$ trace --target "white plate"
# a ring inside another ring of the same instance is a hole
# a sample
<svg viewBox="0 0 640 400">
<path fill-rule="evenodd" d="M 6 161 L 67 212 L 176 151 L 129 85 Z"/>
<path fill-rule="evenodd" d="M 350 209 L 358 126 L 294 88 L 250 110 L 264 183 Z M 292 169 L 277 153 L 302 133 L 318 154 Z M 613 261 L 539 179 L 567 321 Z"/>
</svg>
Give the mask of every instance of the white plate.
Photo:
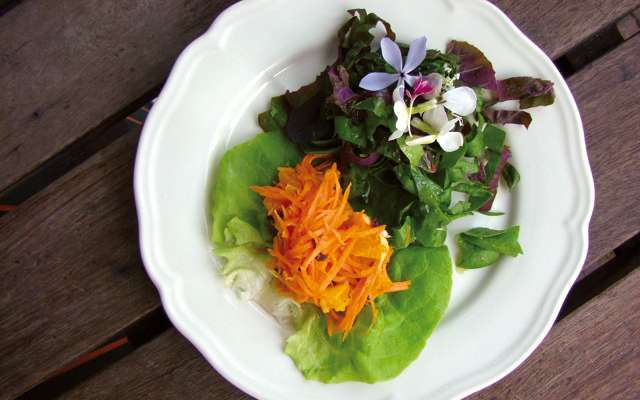
<svg viewBox="0 0 640 400">
<path fill-rule="evenodd" d="M 451 227 L 452 232 L 474 225 L 520 224 L 524 256 L 504 259 L 493 268 L 455 274 L 451 306 L 420 357 L 396 379 L 372 385 L 357 383 L 327 385 L 305 380 L 282 350 L 285 336 L 280 327 L 254 305 L 239 300 L 222 284 L 207 236 L 207 193 L 209 177 L 225 150 L 257 133 L 256 114 L 266 108 L 270 97 L 312 81 L 323 68 L 335 59 L 335 32 L 347 19 L 346 9 L 362 6 L 363 2 L 330 0 L 249 0 L 238 3 L 220 15 L 211 28 L 182 53 L 144 127 L 136 161 L 135 190 L 140 226 L 141 251 L 148 272 L 160 291 L 164 307 L 174 324 L 224 377 L 251 395 L 263 399 L 448 399 L 463 397 L 502 378 L 531 353 L 549 330 L 570 287 L 583 265 L 587 249 L 587 228 L 594 201 L 594 191 L 579 114 L 570 90 L 550 60 L 496 8 L 483 0 L 367 0 L 363 5 L 390 21 L 401 42 L 426 34 L 430 48 L 443 49 L 449 39 L 467 40 L 478 46 L 492 61 L 499 77 L 529 75 L 555 81 L 557 100 L 554 106 L 533 111 L 534 122 L 529 131 L 510 132 L 509 141 L 523 181 L 512 197 L 501 193 L 496 206 L 509 214 L 504 219 L 476 218 Z"/>
</svg>

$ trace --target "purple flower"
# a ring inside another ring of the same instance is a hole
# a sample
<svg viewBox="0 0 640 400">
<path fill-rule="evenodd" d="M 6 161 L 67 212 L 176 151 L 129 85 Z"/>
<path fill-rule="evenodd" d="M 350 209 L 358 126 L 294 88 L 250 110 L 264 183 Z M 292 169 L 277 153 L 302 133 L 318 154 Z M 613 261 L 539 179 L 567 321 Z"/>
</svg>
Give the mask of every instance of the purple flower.
<svg viewBox="0 0 640 400">
<path fill-rule="evenodd" d="M 384 37 L 380 44 L 382 55 L 385 61 L 395 69 L 396 73 L 374 72 L 368 74 L 360 81 L 359 86 L 364 89 L 372 91 L 378 91 L 388 87 L 396 81 L 399 87 L 403 87 L 405 82 L 411 86 L 419 78 L 408 74 L 419 66 L 426 57 L 426 37 L 421 37 L 412 41 L 406 60 L 403 62 L 401 51 L 398 45 L 388 37 Z"/>
</svg>

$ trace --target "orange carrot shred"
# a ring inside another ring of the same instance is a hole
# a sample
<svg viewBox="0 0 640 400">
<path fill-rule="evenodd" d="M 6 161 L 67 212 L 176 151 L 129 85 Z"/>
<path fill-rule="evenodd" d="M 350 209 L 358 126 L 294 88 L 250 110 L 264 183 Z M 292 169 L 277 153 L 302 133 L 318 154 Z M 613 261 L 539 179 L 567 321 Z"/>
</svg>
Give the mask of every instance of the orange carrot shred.
<svg viewBox="0 0 640 400">
<path fill-rule="evenodd" d="M 272 186 L 250 188 L 263 197 L 264 204 L 277 232 L 269 252 L 273 257 L 269 266 L 281 292 L 301 303 L 310 303 L 319 307 L 327 315 L 329 335 L 339 331 L 346 337 L 366 304 L 370 305 L 374 322 L 378 312 L 373 301 L 382 294 L 408 290 L 410 281 L 392 282 L 386 270 L 393 251 L 388 242 L 385 226 L 376 226 L 365 213 L 354 211 L 348 202 L 351 185 L 343 191 L 340 182 L 340 174 L 335 163 L 331 163 L 325 155 L 308 155 L 294 168 L 283 167 L 278 170 L 278 183 Z M 314 160 L 322 160 L 319 165 L 314 165 Z"/>
</svg>

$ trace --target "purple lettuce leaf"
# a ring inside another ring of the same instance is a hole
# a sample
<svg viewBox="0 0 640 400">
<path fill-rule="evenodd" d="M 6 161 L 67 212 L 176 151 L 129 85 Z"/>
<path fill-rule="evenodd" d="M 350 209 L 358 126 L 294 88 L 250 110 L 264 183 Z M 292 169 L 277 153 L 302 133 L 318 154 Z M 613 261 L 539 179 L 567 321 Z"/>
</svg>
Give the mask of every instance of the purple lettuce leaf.
<svg viewBox="0 0 640 400">
<path fill-rule="evenodd" d="M 490 108 L 484 108 L 483 113 L 488 122 L 500 124 L 515 124 L 524 125 L 527 129 L 532 121 L 532 117 L 528 112 L 524 111 L 519 111 L 497 110 Z"/>
<path fill-rule="evenodd" d="M 348 113 L 347 104 L 356 98 L 356 95 L 349 86 L 349 75 L 346 69 L 341 64 L 336 67 L 331 67 L 328 72 L 328 73 L 332 88 L 332 93 L 327 102 L 336 104 L 343 112 Z"/>
<path fill-rule="evenodd" d="M 515 100 L 520 100 L 520 108 L 523 109 L 539 106 L 546 106 L 554 103 L 555 98 L 553 82 L 541 79 L 526 77 L 515 77 L 503 80 L 497 82 L 497 95 L 498 101 Z"/>
<path fill-rule="evenodd" d="M 497 85 L 495 76 L 495 72 L 491 63 L 479 49 L 467 42 L 451 40 L 448 45 L 446 52 L 449 54 L 455 54 L 458 58 L 458 65 L 460 76 L 460 80 L 470 87 L 479 87 L 497 92 Z"/>
<path fill-rule="evenodd" d="M 490 211 L 492 207 L 497 192 L 497 188 L 504 169 L 508 161 L 511 156 L 511 152 L 508 146 L 504 146 L 502 151 L 499 156 L 496 152 L 489 160 L 485 168 L 485 173 L 488 170 L 493 170 L 493 174 L 485 176 L 485 181 L 488 180 L 487 186 L 493 195 L 478 211 Z"/>
</svg>

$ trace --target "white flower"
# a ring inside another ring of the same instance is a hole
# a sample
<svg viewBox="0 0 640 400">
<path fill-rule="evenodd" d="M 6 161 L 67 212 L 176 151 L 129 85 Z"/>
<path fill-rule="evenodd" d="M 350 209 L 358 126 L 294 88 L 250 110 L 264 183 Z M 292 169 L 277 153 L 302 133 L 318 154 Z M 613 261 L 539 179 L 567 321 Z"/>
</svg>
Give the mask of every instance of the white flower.
<svg viewBox="0 0 640 400">
<path fill-rule="evenodd" d="M 370 46 L 372 52 L 377 52 L 380 48 L 380 44 L 383 38 L 387 36 L 386 26 L 380 21 L 378 21 L 375 27 L 371 28 L 368 32 L 373 36 Z"/>
<path fill-rule="evenodd" d="M 395 140 L 403 136 L 405 132 L 410 132 L 411 113 L 409 109 L 402 98 L 396 99 L 397 95 L 394 90 L 394 100 L 396 100 L 394 103 L 394 112 L 397 118 L 396 125 L 396 131 L 387 139 L 390 141 Z"/>
<path fill-rule="evenodd" d="M 441 96 L 444 101 L 444 107 L 448 109 L 453 113 L 459 116 L 466 116 L 471 114 L 475 111 L 477 102 L 477 97 L 474 90 L 468 87 L 458 87 L 447 91 Z"/>
<path fill-rule="evenodd" d="M 407 145 L 417 145 L 430 144 L 437 141 L 445 152 L 451 152 L 455 151 L 462 146 L 464 139 L 462 133 L 457 131 L 452 131 L 461 120 L 460 116 L 448 121 L 447 111 L 442 107 L 437 107 L 423 113 L 422 120 L 438 132 L 435 134 L 419 137 L 407 141 Z"/>
</svg>

